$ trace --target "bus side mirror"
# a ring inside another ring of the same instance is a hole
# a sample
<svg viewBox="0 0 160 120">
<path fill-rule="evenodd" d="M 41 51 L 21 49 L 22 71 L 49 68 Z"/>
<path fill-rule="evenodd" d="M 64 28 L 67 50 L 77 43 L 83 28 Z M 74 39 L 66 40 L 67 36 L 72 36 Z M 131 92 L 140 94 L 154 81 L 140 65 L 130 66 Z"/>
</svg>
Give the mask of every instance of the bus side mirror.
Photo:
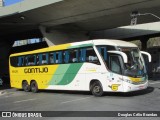
<svg viewBox="0 0 160 120">
<path fill-rule="evenodd" d="M 118 54 L 118 55 L 122 56 L 122 57 L 124 61 L 124 63 L 128 63 L 128 58 L 126 54 L 126 53 L 119 51 L 108 51 L 108 53 Z"/>
<path fill-rule="evenodd" d="M 148 52 L 142 51 L 141 50 L 141 54 L 143 54 L 147 56 L 148 57 L 148 61 L 151 62 L 151 56 Z"/>
</svg>

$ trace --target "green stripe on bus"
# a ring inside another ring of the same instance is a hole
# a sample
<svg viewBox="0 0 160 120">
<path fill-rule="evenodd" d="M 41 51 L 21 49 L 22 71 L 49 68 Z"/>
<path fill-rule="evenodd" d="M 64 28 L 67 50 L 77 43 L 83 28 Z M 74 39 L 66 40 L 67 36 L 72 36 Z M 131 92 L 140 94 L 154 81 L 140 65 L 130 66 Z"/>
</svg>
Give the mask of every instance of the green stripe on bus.
<svg viewBox="0 0 160 120">
<path fill-rule="evenodd" d="M 62 79 L 58 84 L 59 85 L 66 85 L 72 82 L 76 76 L 81 67 L 83 63 L 79 63 L 75 64 L 71 64 L 67 71 L 66 72 Z"/>
<path fill-rule="evenodd" d="M 93 44 L 81 44 L 83 45 L 78 45 L 67 47 L 71 49 L 72 48 L 77 48 L 84 47 L 93 46 Z"/>
<path fill-rule="evenodd" d="M 70 65 L 71 64 L 65 64 L 63 65 L 59 65 L 56 71 L 53 75 L 52 79 L 51 80 L 48 84 L 51 85 L 55 85 L 59 83 L 62 79 L 64 75 L 64 72 L 65 74 L 68 69 Z"/>
<path fill-rule="evenodd" d="M 83 63 L 77 63 L 73 64 L 60 65 L 59 66 L 53 76 L 50 82 L 49 81 L 49 85 L 66 85 L 72 82 L 80 69 Z"/>
</svg>

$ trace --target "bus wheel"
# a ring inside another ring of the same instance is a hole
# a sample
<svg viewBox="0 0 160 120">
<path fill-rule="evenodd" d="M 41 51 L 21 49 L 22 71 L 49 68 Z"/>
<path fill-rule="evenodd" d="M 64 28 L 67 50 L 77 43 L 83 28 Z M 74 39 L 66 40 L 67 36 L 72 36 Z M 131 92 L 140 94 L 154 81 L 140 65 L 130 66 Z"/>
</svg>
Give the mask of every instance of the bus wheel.
<svg viewBox="0 0 160 120">
<path fill-rule="evenodd" d="M 31 90 L 33 93 L 37 93 L 38 91 L 38 86 L 36 82 L 37 81 L 32 81 L 31 84 Z"/>
<path fill-rule="evenodd" d="M 30 90 L 30 86 L 27 81 L 23 81 L 22 84 L 22 88 L 25 92 L 29 92 Z"/>
<path fill-rule="evenodd" d="M 91 87 L 91 91 L 93 95 L 99 97 L 103 95 L 103 89 L 100 82 L 99 81 L 95 81 L 92 85 Z"/>
</svg>

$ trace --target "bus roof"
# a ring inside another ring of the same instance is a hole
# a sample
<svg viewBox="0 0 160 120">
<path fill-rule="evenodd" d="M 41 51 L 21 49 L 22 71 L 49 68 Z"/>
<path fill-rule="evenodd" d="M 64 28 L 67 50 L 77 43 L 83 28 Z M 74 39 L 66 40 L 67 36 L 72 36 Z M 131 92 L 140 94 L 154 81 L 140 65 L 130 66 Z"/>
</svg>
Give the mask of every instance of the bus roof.
<svg viewBox="0 0 160 120">
<path fill-rule="evenodd" d="M 36 50 L 24 52 L 12 54 L 9 56 L 15 56 L 29 54 L 33 54 L 41 52 L 53 51 L 60 50 L 75 48 L 83 47 L 86 46 L 101 45 L 109 45 L 113 46 L 126 47 L 138 47 L 135 44 L 128 42 L 120 40 L 104 39 L 95 39 L 97 40 L 92 40 L 77 42 L 70 43 L 58 45 L 52 46 L 49 47 Z"/>
<path fill-rule="evenodd" d="M 93 40 L 94 44 L 97 45 L 108 45 L 115 46 L 128 47 L 136 47 L 138 46 L 132 43 L 120 40 L 104 39 L 96 39 L 98 40 Z"/>
</svg>

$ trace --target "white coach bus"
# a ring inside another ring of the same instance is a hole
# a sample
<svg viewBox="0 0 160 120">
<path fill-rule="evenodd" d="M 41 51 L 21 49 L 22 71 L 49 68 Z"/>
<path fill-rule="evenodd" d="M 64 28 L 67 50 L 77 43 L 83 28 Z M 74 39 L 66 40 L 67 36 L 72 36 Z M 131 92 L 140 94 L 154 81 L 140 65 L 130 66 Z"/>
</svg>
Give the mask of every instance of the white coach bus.
<svg viewBox="0 0 160 120">
<path fill-rule="evenodd" d="M 128 42 L 117 40 L 112 40 L 101 39 L 97 40 L 93 40 L 72 43 L 53 46 L 33 51 L 26 52 L 13 54 L 10 57 L 10 72 L 11 86 L 20 89 L 24 89 L 24 91 L 29 91 L 36 92 L 41 89 L 60 90 L 91 91 L 93 95 L 97 96 L 101 96 L 105 92 L 128 92 L 146 89 L 148 85 L 148 78 L 145 64 L 142 55 L 143 54 L 147 55 L 150 63 L 151 61 L 151 57 L 149 53 L 142 51 L 134 44 Z"/>
</svg>

